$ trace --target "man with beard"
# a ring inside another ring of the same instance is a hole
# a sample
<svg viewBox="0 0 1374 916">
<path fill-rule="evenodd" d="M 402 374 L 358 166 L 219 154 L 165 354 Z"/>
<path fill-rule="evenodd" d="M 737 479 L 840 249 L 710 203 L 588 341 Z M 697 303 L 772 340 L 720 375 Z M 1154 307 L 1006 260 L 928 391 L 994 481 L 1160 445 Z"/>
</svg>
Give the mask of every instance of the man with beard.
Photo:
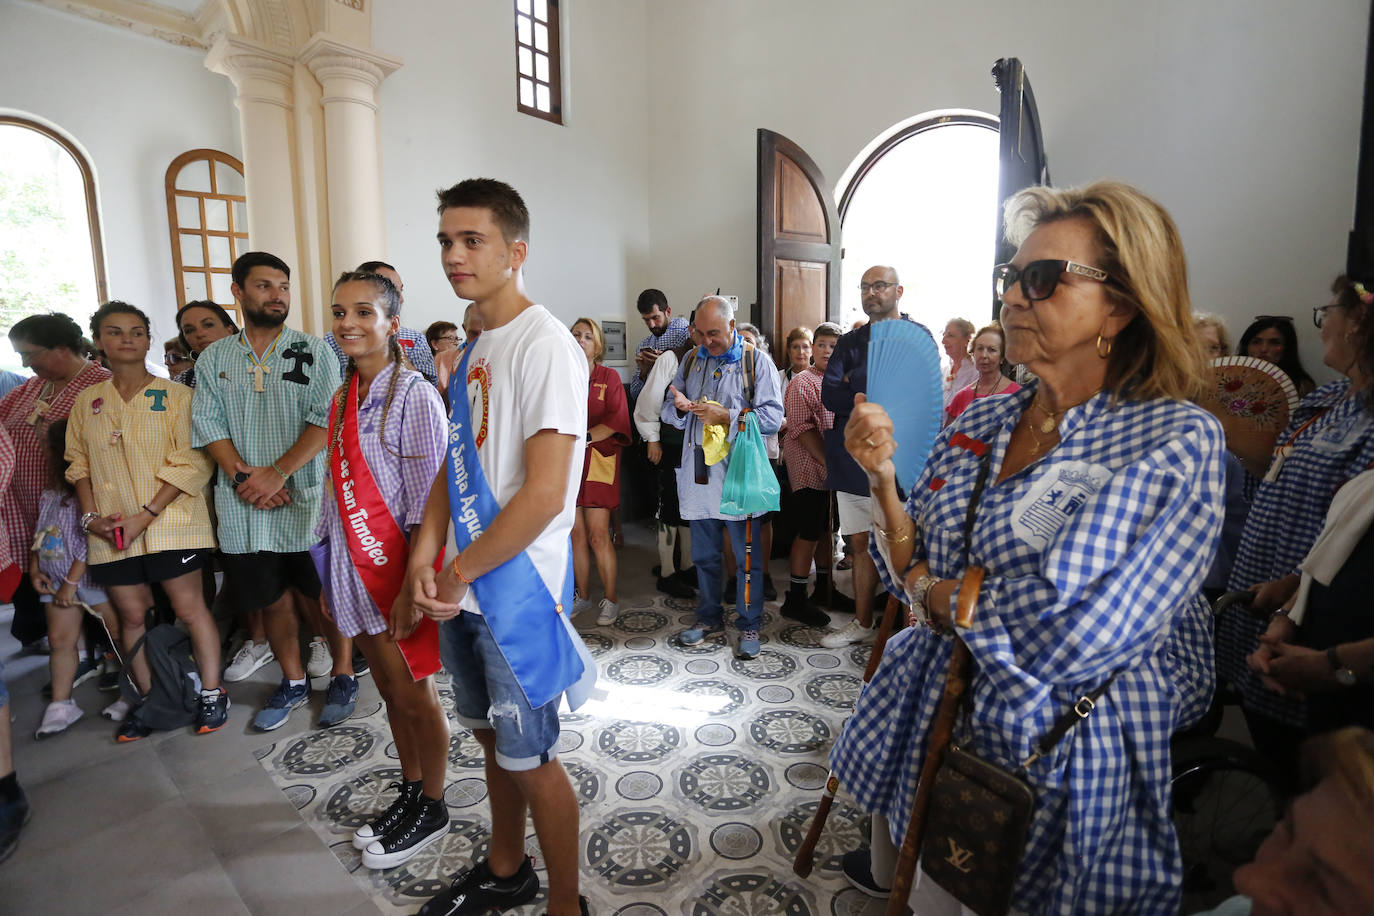
<svg viewBox="0 0 1374 916">
<path fill-rule="evenodd" d="M 214 490 L 225 579 L 233 584 L 235 603 L 245 608 L 263 608 L 268 641 L 284 672 L 281 685 L 254 719 L 254 728 L 265 731 L 283 726 L 291 710 L 309 700 L 309 684 L 300 657 L 293 588 L 314 601 L 322 589 L 309 552 L 320 515 L 329 410 L 340 381 L 338 363 L 322 340 L 285 326 L 290 307 L 290 269 L 282 260 L 266 252 L 247 252 L 233 264 L 231 290 L 244 317 L 241 333 L 215 341 L 199 356 L 193 412 L 193 446 L 206 448 L 219 467 Z M 356 679 L 352 679 L 352 696 L 356 699 Z M 335 667 L 347 661 L 336 656 Z"/>
<path fill-rule="evenodd" d="M 630 381 L 629 393 L 632 400 L 637 398 L 658 356 L 683 346 L 689 338 L 688 323 L 682 318 L 672 318 L 671 311 L 666 295 L 658 289 L 649 288 L 642 291 L 637 298 L 637 309 L 649 332 L 636 348 L 635 359 L 636 369 Z"/>
<path fill-rule="evenodd" d="M 854 407 L 854 395 L 866 392 L 868 346 L 873 324 L 884 320 L 909 319 L 898 311 L 903 290 L 895 268 L 878 265 L 865 270 L 860 282 L 861 302 L 868 321 L 842 337 L 830 357 L 824 376 L 821 394 L 823 406 L 834 413 L 833 427 L 824 432 L 826 487 L 836 492 L 840 532 L 849 542 L 852 559 L 855 618 L 840 630 L 821 636 L 820 645 L 826 648 L 841 648 L 851 644 L 868 642 L 874 638 L 872 605 L 879 580 L 876 567 L 868 549 L 869 532 L 872 524 L 871 500 L 867 475 L 844 448 L 844 428 Z"/>
</svg>

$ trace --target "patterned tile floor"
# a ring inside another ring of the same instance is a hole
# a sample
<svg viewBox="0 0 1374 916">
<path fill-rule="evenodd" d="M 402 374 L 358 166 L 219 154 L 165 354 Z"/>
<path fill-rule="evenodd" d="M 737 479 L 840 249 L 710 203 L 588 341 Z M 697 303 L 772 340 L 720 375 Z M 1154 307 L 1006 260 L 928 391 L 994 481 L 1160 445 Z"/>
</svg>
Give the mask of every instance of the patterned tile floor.
<svg viewBox="0 0 1374 916">
<path fill-rule="evenodd" d="M 580 628 L 599 665 L 601 696 L 562 718 L 561 759 L 580 802 L 581 883 L 594 913 L 621 916 L 745 916 L 759 914 L 854 916 L 881 911 L 877 903 L 849 886 L 839 873 L 839 855 L 867 841 L 867 816 L 838 797 L 809 879 L 796 878 L 790 864 L 816 807 L 826 775 L 826 756 L 856 698 L 868 646 L 828 651 L 817 646 L 818 632 L 778 617 L 774 603 L 766 609 L 760 657 L 738 661 L 722 636 L 690 649 L 677 644 L 676 633 L 692 621 L 695 602 L 657 596 L 637 603 L 626 600 L 614 625 Z M 364 869 L 350 842 L 351 831 L 391 800 L 387 785 L 400 775 L 384 712 L 376 700 L 341 726 L 287 739 L 257 752 L 263 767 L 384 913 L 411 913 L 486 850 L 489 834 L 481 751 L 470 733 L 453 724 L 446 798 L 453 820 L 449 835 L 402 866 L 382 873 Z M 446 676 L 441 675 L 440 692 L 452 697 Z M 538 860 L 532 826 L 527 845 Z M 543 907 L 532 903 L 523 912 L 540 913 Z"/>
</svg>

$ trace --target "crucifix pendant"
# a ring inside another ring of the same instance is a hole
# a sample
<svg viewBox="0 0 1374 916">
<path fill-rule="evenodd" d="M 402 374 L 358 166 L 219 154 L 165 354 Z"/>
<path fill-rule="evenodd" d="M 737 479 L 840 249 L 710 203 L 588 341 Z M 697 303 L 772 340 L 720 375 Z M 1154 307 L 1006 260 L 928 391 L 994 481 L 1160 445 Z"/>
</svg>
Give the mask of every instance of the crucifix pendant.
<svg viewBox="0 0 1374 916">
<path fill-rule="evenodd" d="M 260 365 L 253 365 L 253 390 L 256 392 L 265 392 L 265 387 L 264 378 L 267 370 Z"/>
<path fill-rule="evenodd" d="M 27 419 L 27 424 L 31 426 L 35 425 L 44 417 L 49 405 L 41 400 L 36 402 L 34 409 Z"/>
</svg>

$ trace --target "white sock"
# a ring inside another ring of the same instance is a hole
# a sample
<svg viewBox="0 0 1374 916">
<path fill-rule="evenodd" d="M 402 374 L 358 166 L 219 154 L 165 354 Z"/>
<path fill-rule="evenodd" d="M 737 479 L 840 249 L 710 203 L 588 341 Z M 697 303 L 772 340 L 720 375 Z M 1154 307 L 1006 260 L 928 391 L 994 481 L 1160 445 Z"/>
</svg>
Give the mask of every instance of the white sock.
<svg viewBox="0 0 1374 916">
<path fill-rule="evenodd" d="M 218 696 L 220 691 L 219 687 L 214 688 L 202 688 L 201 693 L 202 698 L 213 698 Z"/>
<path fill-rule="evenodd" d="M 307 679 L 303 678 L 298 680 L 294 679 L 289 679 L 288 682 L 290 686 L 295 687 L 303 686 L 307 685 Z"/>
<path fill-rule="evenodd" d="M 691 568 L 692 563 L 690 526 L 685 525 L 677 527 L 679 533 L 678 540 L 684 569 Z"/>
<path fill-rule="evenodd" d="M 675 572 L 674 557 L 674 550 L 676 530 L 675 526 L 658 525 L 657 534 L 657 546 L 660 562 L 660 577 L 667 578 Z"/>
</svg>

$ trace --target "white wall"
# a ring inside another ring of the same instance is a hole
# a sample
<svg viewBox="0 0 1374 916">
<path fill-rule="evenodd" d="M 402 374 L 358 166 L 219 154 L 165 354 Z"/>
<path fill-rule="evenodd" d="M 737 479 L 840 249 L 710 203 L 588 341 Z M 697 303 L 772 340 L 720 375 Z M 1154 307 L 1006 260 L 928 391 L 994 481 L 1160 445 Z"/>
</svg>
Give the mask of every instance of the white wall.
<svg viewBox="0 0 1374 916">
<path fill-rule="evenodd" d="M 397 266 L 407 286 L 406 324 L 421 328 L 440 318 L 460 323 L 464 303 L 455 298 L 439 263 L 435 191 L 469 177 L 493 177 L 509 182 L 522 194 L 531 212 L 532 235 L 525 277 L 531 296 L 570 324 L 577 316 L 631 318 L 634 300 L 648 275 L 648 101 L 644 4 L 638 0 L 564 0 L 563 11 L 565 125 L 561 127 L 515 111 L 514 16 L 511 3 L 412 2 L 379 0 L 373 15 L 374 46 L 404 59 L 404 66 L 381 85 L 380 100 L 388 252 L 378 254 Z"/>
<path fill-rule="evenodd" d="M 698 0 L 692 3 L 655 2 L 648 8 L 653 104 L 650 109 L 651 277 L 678 304 L 717 284 L 751 302 L 755 297 L 755 128 L 780 131 L 808 150 L 833 183 L 870 139 L 896 122 L 924 111 L 955 106 L 997 113 L 998 97 L 988 72 L 997 57 L 1020 56 L 1036 91 L 1055 185 L 1112 176 L 1138 185 L 1172 210 L 1188 250 L 1195 307 L 1223 313 L 1236 337 L 1255 313 L 1296 315 L 1306 368 L 1325 379 L 1309 306 L 1326 301 L 1331 278 L 1342 270 L 1352 218 L 1369 5 L 1363 0 L 1333 0 L 1297 5 L 1281 0 L 1107 0 L 1051 0 L 1030 4 L 1014 0 L 851 0 Z M 914 251 L 903 276 L 928 268 Z"/>
<path fill-rule="evenodd" d="M 163 340 L 175 333 L 176 300 L 164 188 L 165 171 L 174 158 L 189 149 L 207 147 L 241 155 L 232 83 L 204 69 L 202 51 L 185 48 L 19 0 L 0 0 L 0 107 L 51 121 L 74 137 L 92 157 L 102 218 L 109 297 L 130 301 L 151 315 L 155 339 Z"/>
</svg>

